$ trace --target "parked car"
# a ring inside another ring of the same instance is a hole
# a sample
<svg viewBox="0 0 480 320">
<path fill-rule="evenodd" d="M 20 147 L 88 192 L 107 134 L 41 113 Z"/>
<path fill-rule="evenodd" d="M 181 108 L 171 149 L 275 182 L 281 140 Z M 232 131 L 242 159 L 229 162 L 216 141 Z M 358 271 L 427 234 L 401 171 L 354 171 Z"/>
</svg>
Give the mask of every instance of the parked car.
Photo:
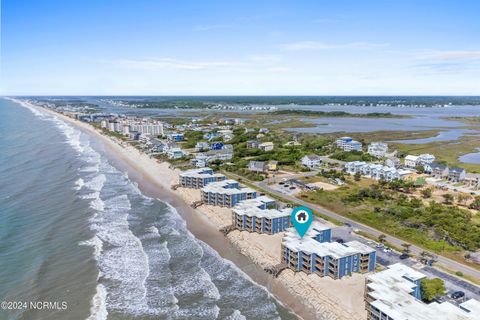
<svg viewBox="0 0 480 320">
<path fill-rule="evenodd" d="M 384 244 L 382 243 L 378 243 L 376 246 L 376 248 L 380 248 L 379 249 L 384 247 Z"/>
<path fill-rule="evenodd" d="M 402 254 L 398 257 L 402 260 L 406 259 L 410 257 L 409 254 L 405 253 Z"/>
<path fill-rule="evenodd" d="M 392 252 L 392 250 L 390 248 L 386 247 L 382 250 L 386 253 Z"/>
<path fill-rule="evenodd" d="M 340 238 L 335 241 L 338 243 L 344 243 L 344 240 Z"/>
<path fill-rule="evenodd" d="M 463 298 L 465 295 L 466 294 L 462 291 L 456 291 L 451 294 L 451 298 L 456 299 Z"/>
</svg>

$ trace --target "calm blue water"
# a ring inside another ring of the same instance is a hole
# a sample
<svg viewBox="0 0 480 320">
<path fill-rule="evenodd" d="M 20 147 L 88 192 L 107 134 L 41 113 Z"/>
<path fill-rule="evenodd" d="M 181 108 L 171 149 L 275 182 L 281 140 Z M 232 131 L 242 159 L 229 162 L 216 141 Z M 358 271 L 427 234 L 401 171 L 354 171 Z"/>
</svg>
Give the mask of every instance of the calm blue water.
<svg viewBox="0 0 480 320">
<path fill-rule="evenodd" d="M 144 196 L 126 174 L 112 166 L 104 156 L 101 149 L 90 137 L 60 120 L 0 98 L 0 301 L 65 301 L 68 306 L 66 310 L 18 311 L 0 311 L 0 319 L 261 319 L 297 319 L 261 287 L 255 284 L 242 272 L 188 232 L 183 219 L 166 203 Z"/>
</svg>

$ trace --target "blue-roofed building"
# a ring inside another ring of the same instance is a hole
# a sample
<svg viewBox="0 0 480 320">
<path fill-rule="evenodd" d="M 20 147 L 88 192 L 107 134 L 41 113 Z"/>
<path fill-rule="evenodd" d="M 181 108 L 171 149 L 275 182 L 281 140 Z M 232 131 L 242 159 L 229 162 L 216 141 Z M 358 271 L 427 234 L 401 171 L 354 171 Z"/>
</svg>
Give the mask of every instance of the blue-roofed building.
<svg viewBox="0 0 480 320">
<path fill-rule="evenodd" d="M 167 135 L 168 140 L 176 142 L 183 141 L 184 139 L 184 135 L 181 133 L 172 133 Z"/>
<path fill-rule="evenodd" d="M 210 144 L 210 149 L 213 150 L 219 150 L 223 149 L 224 145 L 224 143 L 222 142 L 214 142 Z"/>
</svg>

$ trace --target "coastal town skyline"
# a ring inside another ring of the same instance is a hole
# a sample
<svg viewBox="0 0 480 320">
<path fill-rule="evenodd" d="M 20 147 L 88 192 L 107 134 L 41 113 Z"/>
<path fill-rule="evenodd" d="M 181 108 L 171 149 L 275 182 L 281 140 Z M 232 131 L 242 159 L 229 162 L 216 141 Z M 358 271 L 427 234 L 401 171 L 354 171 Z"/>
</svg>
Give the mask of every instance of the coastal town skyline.
<svg viewBox="0 0 480 320">
<path fill-rule="evenodd" d="M 176 4 L 142 0 L 134 3 L 125 1 L 115 3 L 90 1 L 64 3 L 60 1 L 2 1 L 2 42 L 0 94 L 5 95 L 381 95 L 479 95 L 480 55 L 478 40 L 479 23 L 474 13 L 480 9 L 477 1 L 462 1 L 462 6 L 454 1 L 372 1 L 359 3 L 355 1 L 304 1 L 298 2 L 274 1 L 232 3 L 184 1 Z"/>
</svg>

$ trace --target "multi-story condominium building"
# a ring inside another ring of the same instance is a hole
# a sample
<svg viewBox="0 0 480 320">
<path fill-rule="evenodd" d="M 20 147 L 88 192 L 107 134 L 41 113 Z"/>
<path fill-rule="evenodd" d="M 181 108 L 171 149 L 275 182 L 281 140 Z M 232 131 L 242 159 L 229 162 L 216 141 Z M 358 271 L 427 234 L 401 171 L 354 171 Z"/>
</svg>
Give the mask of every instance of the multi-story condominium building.
<svg viewBox="0 0 480 320">
<path fill-rule="evenodd" d="M 291 215 L 292 209 L 288 208 L 282 209 L 281 210 L 274 208 L 275 204 L 275 200 L 265 196 L 261 196 L 254 199 L 245 200 L 237 204 L 232 211 L 232 225 L 238 230 L 261 233 L 268 234 L 273 234 L 284 231 L 291 226 Z"/>
<path fill-rule="evenodd" d="M 244 187 L 242 188 L 238 182 L 230 179 L 217 182 L 210 183 L 206 186 L 201 189 L 201 198 L 204 204 L 225 207 L 229 207 L 231 208 L 241 201 L 251 199 L 257 198 L 257 191 L 250 188 Z"/>
<path fill-rule="evenodd" d="M 306 167 L 311 169 L 320 166 L 322 160 L 320 156 L 311 154 L 313 155 L 306 155 L 300 159 L 302 165 Z"/>
<path fill-rule="evenodd" d="M 373 156 L 378 157 L 380 158 L 385 156 L 388 151 L 388 144 L 381 142 L 373 142 L 369 144 L 368 149 L 368 153 Z"/>
<path fill-rule="evenodd" d="M 449 181 L 454 182 L 459 182 L 464 180 L 466 175 L 466 173 L 465 169 L 457 167 L 453 167 L 449 169 L 448 178 Z"/>
<path fill-rule="evenodd" d="M 410 168 L 414 168 L 421 163 L 418 156 L 411 155 L 407 155 L 404 160 L 404 164 L 405 166 Z"/>
<path fill-rule="evenodd" d="M 301 239 L 293 229 L 288 229 L 286 234 L 282 241 L 282 249 L 281 256 L 282 262 L 289 268 L 297 272 L 313 273 L 322 277 L 329 276 L 335 279 L 339 279 L 346 275 L 354 273 L 366 273 L 374 270 L 376 258 L 376 250 L 357 241 L 351 241 L 346 243 L 330 242 L 321 242 L 307 234 Z"/>
<path fill-rule="evenodd" d="M 207 162 L 210 162 L 216 160 L 227 161 L 232 159 L 234 154 L 233 150 L 224 148 L 225 149 L 215 150 L 210 150 L 205 153 L 205 154 L 208 158 Z"/>
<path fill-rule="evenodd" d="M 386 270 L 368 276 L 366 280 L 365 299 L 368 320 L 405 320 L 409 319 L 422 320 L 440 319 L 459 320 L 470 320 L 477 319 L 480 312 L 480 302 L 476 300 L 472 299 L 462 303 L 457 306 L 449 302 L 444 302 L 440 303 L 434 302 L 428 304 L 421 302 L 421 280 L 427 276 L 401 263 L 397 263 L 389 266 Z"/>
<path fill-rule="evenodd" d="M 130 130 L 139 132 L 145 135 L 157 136 L 161 136 L 164 134 L 163 125 L 162 123 L 132 123 L 134 124 L 130 124 Z"/>
<path fill-rule="evenodd" d="M 213 182 L 222 181 L 226 179 L 225 175 L 218 173 L 214 173 L 212 169 L 207 167 L 197 169 L 193 169 L 182 172 L 179 176 L 181 186 L 187 188 L 191 188 L 198 189 L 202 188 L 208 184 Z"/>
<path fill-rule="evenodd" d="M 338 139 L 337 138 L 336 143 L 337 147 L 344 150 L 345 151 L 362 151 L 362 144 L 359 142 L 354 140 L 350 137 L 342 137 Z"/>
<path fill-rule="evenodd" d="M 407 175 L 412 173 L 408 170 L 404 170 L 393 167 L 385 166 L 380 164 L 368 163 L 361 161 L 355 161 L 353 162 L 349 162 L 345 164 L 345 169 L 347 173 L 354 174 L 360 173 L 362 175 L 370 178 L 376 180 L 382 180 L 391 181 L 397 179 L 403 179 Z"/>
</svg>

